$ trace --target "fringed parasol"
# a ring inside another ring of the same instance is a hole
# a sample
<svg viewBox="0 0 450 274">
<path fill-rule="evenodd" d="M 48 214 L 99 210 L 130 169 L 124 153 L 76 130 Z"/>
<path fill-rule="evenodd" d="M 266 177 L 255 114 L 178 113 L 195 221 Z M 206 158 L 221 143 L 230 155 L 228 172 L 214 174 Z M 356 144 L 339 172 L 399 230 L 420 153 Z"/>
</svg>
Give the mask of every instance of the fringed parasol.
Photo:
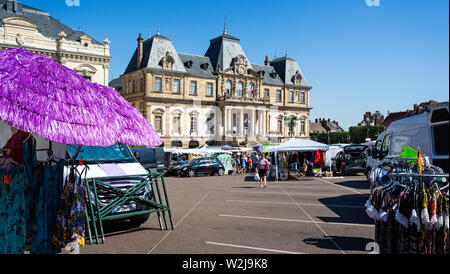
<svg viewBox="0 0 450 274">
<path fill-rule="evenodd" d="M 7 49 L 0 52 L 0 118 L 21 130 L 42 136 L 51 141 L 58 143 L 91 146 L 109 146 L 119 142 L 134 145 L 139 145 L 151 147 L 160 145 L 162 141 L 151 125 L 147 122 L 140 112 L 135 109 L 114 89 L 96 84 L 86 80 L 72 70 L 43 55 L 32 53 L 24 49 Z"/>
</svg>

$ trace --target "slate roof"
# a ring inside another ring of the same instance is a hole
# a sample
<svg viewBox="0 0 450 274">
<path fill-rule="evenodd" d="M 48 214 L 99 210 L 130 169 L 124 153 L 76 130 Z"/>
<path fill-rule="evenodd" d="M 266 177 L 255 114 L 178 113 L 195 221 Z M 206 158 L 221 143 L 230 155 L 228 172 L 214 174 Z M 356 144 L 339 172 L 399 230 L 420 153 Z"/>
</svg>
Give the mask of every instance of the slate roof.
<svg viewBox="0 0 450 274">
<path fill-rule="evenodd" d="M 162 69 L 162 66 L 160 64 L 161 59 L 165 56 L 168 51 L 173 58 L 175 62 L 173 68 L 174 71 L 186 72 L 185 68 L 183 63 L 179 57 L 170 39 L 160 35 L 156 35 L 148 39 L 143 42 L 143 56 L 141 64 L 141 68 L 147 68 Z M 126 69 L 124 74 L 128 74 L 137 70 L 137 47 Z"/>
<path fill-rule="evenodd" d="M 263 65 L 252 64 L 254 70 L 257 72 L 263 71 L 264 72 L 263 79 L 263 83 L 266 84 L 282 85 L 284 84 L 278 73 L 277 74 L 274 68 L 275 67 Z"/>
<path fill-rule="evenodd" d="M 224 34 L 210 40 L 210 45 L 204 56 L 195 55 L 183 53 L 177 53 L 170 39 L 158 34 L 143 42 L 143 56 L 141 68 L 163 69 L 159 63 L 168 51 L 175 61 L 173 70 L 203 77 L 215 77 L 218 71 L 218 65 L 220 65 L 220 72 L 230 67 L 233 59 L 241 55 L 247 59 L 249 68 L 257 72 L 263 71 L 263 83 L 277 85 L 293 85 L 292 78 L 298 71 L 303 75 L 297 62 L 287 56 L 270 61 L 270 66 L 263 65 L 251 64 L 245 54 L 240 44 L 240 39 L 227 34 Z M 137 47 L 123 75 L 133 72 L 137 70 Z M 301 84 L 307 87 L 307 83 L 303 76 Z M 186 66 L 186 62 L 191 62 L 190 66 Z"/>
<path fill-rule="evenodd" d="M 180 58 L 183 64 L 188 63 L 186 62 L 192 61 L 192 65 L 189 67 L 185 67 L 186 72 L 190 74 L 207 77 L 215 77 L 213 66 L 209 58 L 205 56 L 191 55 L 190 54 L 178 53 L 178 55 Z"/>
<path fill-rule="evenodd" d="M 223 34 L 211 40 L 210 41 L 210 45 L 205 55 L 205 56 L 209 57 L 213 66 L 215 71 L 219 70 L 218 69 L 218 65 L 220 65 L 220 69 L 221 71 L 225 70 L 230 67 L 233 58 L 243 54 L 248 61 L 248 59 L 240 44 L 240 39 L 234 37 L 227 34 Z M 248 66 L 249 68 L 253 69 L 249 61 Z"/>
<path fill-rule="evenodd" d="M 302 76 L 301 86 L 302 85 L 307 86 L 308 84 L 298 64 L 295 60 L 286 56 L 284 57 L 278 58 L 271 61 L 270 60 L 270 65 L 273 66 L 280 75 L 281 78 L 286 85 L 293 85 L 292 78 L 296 73 L 298 71 Z"/>
<path fill-rule="evenodd" d="M 67 35 L 66 40 L 79 41 L 80 37 L 87 34 L 81 31 L 76 31 L 60 22 L 60 21 L 50 16 L 48 12 L 42 11 L 22 4 L 18 2 L 18 9 L 16 12 L 7 10 L 7 0 L 0 0 L 0 27 L 3 25 L 1 21 L 6 18 L 11 17 L 17 16 L 26 18 L 34 22 L 37 26 L 40 33 L 48 38 L 59 39 L 58 33 L 64 31 Z M 104 45 L 99 42 L 91 37 L 93 44 Z"/>
<path fill-rule="evenodd" d="M 109 82 L 108 86 L 114 88 L 116 87 L 121 88 L 123 87 L 123 82 L 121 78 L 116 78 Z"/>
</svg>

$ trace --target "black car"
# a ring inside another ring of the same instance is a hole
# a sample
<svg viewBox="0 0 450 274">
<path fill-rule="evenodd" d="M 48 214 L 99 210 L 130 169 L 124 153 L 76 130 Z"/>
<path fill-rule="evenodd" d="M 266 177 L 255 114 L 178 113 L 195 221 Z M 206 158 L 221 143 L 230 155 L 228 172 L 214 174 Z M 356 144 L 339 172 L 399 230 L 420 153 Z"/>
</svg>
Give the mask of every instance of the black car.
<svg viewBox="0 0 450 274">
<path fill-rule="evenodd" d="M 178 175 L 185 176 L 193 177 L 200 174 L 208 174 L 213 175 L 217 174 L 222 177 L 225 173 L 225 168 L 221 162 L 217 158 L 213 157 L 206 157 L 204 158 L 199 158 L 191 160 L 188 164 L 178 166 L 176 171 Z"/>
<path fill-rule="evenodd" d="M 155 148 L 130 148 L 136 158 L 143 166 L 147 170 L 152 173 L 162 173 L 166 172 L 167 168 L 166 154 L 163 147 L 159 147 Z"/>
<path fill-rule="evenodd" d="M 349 174 L 364 173 L 366 172 L 367 153 L 369 149 L 369 147 L 365 145 L 352 145 L 344 147 L 343 151 L 341 151 L 337 154 L 333 163 L 333 171 L 338 173 L 342 176 Z"/>
</svg>

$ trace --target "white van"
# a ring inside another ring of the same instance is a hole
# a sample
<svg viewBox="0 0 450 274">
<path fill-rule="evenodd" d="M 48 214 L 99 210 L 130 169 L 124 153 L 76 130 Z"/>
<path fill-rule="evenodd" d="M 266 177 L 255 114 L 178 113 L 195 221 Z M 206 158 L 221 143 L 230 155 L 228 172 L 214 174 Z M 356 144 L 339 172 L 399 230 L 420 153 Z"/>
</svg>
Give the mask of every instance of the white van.
<svg viewBox="0 0 450 274">
<path fill-rule="evenodd" d="M 376 143 L 372 156 L 371 165 L 367 164 L 367 169 L 371 169 L 377 166 L 387 159 L 399 157 L 405 146 L 408 146 L 415 150 L 419 147 L 423 156 L 427 156 L 432 164 L 442 168 L 447 174 L 449 171 L 449 104 L 447 102 L 429 106 L 426 112 L 393 122 L 386 131 L 382 133 Z"/>
<path fill-rule="evenodd" d="M 82 146 L 76 160 L 84 160 L 84 166 L 79 166 L 77 171 L 82 172 L 85 166 L 88 166 L 87 172 L 82 177 L 87 179 L 91 178 L 108 177 L 115 177 L 107 182 L 113 186 L 122 189 L 130 188 L 143 179 L 142 175 L 145 175 L 149 173 L 140 162 L 136 159 L 127 145 L 118 143 L 108 147 L 94 147 Z M 136 211 L 147 210 L 145 206 L 133 202 L 129 202 L 112 210 L 112 214 L 116 214 L 127 213 Z M 109 193 L 103 193 L 101 189 L 98 189 L 99 201 L 100 208 L 109 203 L 115 197 Z M 137 225 L 139 225 L 147 221 L 150 214 L 138 215 L 130 218 L 131 221 Z M 76 150 L 74 146 L 67 146 L 67 154 L 66 159 L 68 160 L 75 156 Z M 150 185 L 142 192 L 142 196 L 149 199 L 153 199 L 153 193 Z M 66 166 L 65 174 L 67 174 L 69 166 Z"/>
</svg>

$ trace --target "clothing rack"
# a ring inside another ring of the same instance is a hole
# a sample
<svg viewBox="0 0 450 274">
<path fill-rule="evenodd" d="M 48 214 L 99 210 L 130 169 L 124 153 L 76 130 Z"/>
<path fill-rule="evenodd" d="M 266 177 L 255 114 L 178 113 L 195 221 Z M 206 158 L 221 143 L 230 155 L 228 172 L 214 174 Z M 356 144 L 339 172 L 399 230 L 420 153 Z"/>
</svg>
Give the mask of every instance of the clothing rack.
<svg viewBox="0 0 450 274">
<path fill-rule="evenodd" d="M 448 178 L 449 176 L 449 174 L 427 174 L 409 173 L 391 173 L 387 175 L 390 177 L 411 177 L 428 178 Z"/>
</svg>

